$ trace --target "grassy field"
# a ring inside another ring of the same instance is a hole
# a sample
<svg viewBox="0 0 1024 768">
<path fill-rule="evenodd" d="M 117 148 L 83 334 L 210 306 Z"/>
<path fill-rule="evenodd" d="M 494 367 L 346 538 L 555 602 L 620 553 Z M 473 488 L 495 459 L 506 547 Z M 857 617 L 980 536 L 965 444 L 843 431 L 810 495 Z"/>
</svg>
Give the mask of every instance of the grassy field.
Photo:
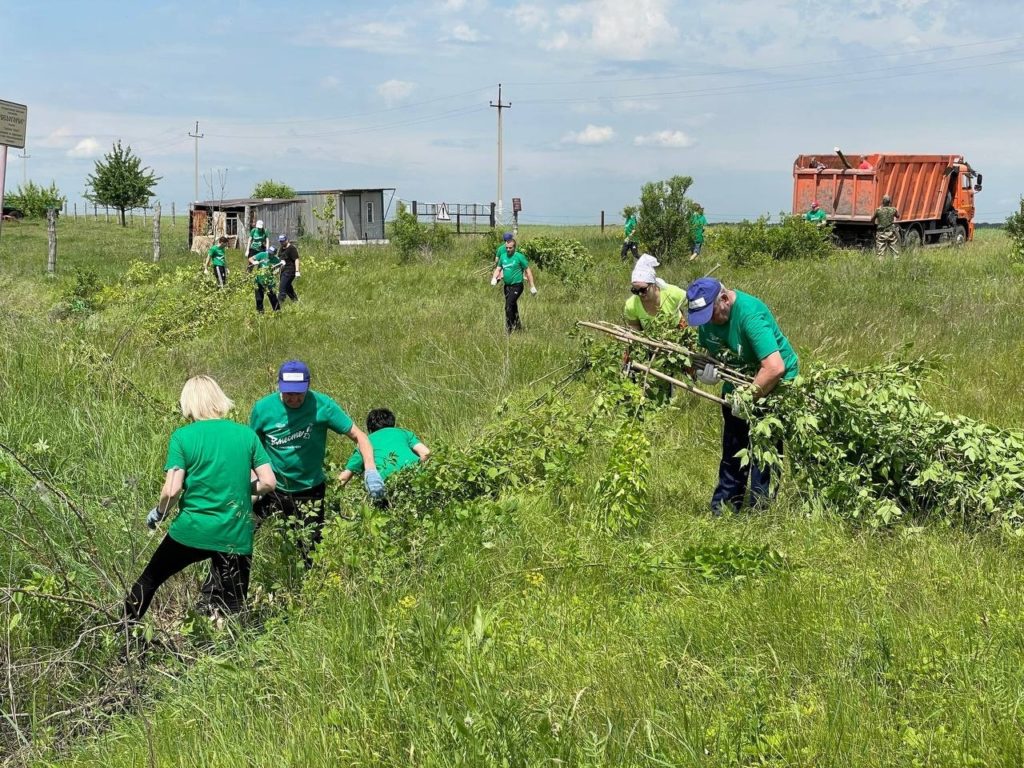
<svg viewBox="0 0 1024 768">
<path fill-rule="evenodd" d="M 373 547 L 365 525 L 336 523 L 324 547 L 322 564 L 302 583 L 285 564 L 289 545 L 275 532 L 260 533 L 253 590 L 260 619 L 213 631 L 190 614 L 199 572 L 190 570 L 159 593 L 150 622 L 179 652 L 126 662 L 80 619 L 112 611 L 156 544 L 142 521 L 155 500 L 176 397 L 186 376 L 205 371 L 219 380 L 245 418 L 253 401 L 273 389 L 278 363 L 295 356 L 310 363 L 316 388 L 333 396 L 360 422 L 370 408 L 386 405 L 428 444 L 460 445 L 479 437 L 503 402 L 528 403 L 574 366 L 579 348 L 575 320 L 619 318 L 629 283 L 616 232 L 585 228 L 558 231 L 584 241 L 598 260 L 592 274 L 569 286 L 538 272 L 539 296 L 521 300 L 527 332 L 506 337 L 499 291 L 487 285 L 487 262 L 468 239 L 427 261 L 403 265 L 389 249 L 338 250 L 303 243 L 309 263 L 296 285 L 302 302 L 258 317 L 244 288 L 216 298 L 191 279 L 200 259 L 183 251 L 184 227 L 165 227 L 164 259 L 147 269 L 149 230 L 61 220 L 58 277 L 46 278 L 45 228 L 29 223 L 5 227 L 0 244 L 0 442 L 27 465 L 0 462 L 0 529 L 12 543 L 2 586 L 4 745 L 10 763 L 44 765 L 370 765 L 1017 766 L 1024 762 L 1021 700 L 1024 695 L 1024 551 L 1018 538 L 996 531 L 966 532 L 931 523 L 878 533 L 853 529 L 831 516 L 804 516 L 788 487 L 768 512 L 711 518 L 707 510 L 719 454 L 720 416 L 713 405 L 682 399 L 644 426 L 654 450 L 645 516 L 638 528 L 612 536 L 595 524 L 594 492 L 601 467 L 583 467 L 571 488 L 514 487 L 445 534 L 425 532 L 416 558 Z M 721 266 L 715 275 L 766 300 L 803 360 L 863 364 L 926 355 L 940 365 L 926 392 L 934 405 L 1010 428 L 1024 422 L 1024 400 L 1015 383 L 1024 324 L 1024 275 L 1007 262 L 1008 243 L 999 231 L 986 231 L 964 249 L 926 249 L 882 266 L 864 252 L 745 271 Z M 712 252 L 698 265 L 671 263 L 660 272 L 682 286 L 717 263 Z M 75 305 L 76 272 L 89 271 L 106 290 L 79 289 L 95 307 Z M 344 514 L 364 515 L 355 489 L 341 497 Z M 349 447 L 332 437 L 329 460 L 344 461 Z M 680 560 L 703 567 L 655 567 Z M 230 277 L 240 283 L 240 256 Z"/>
</svg>

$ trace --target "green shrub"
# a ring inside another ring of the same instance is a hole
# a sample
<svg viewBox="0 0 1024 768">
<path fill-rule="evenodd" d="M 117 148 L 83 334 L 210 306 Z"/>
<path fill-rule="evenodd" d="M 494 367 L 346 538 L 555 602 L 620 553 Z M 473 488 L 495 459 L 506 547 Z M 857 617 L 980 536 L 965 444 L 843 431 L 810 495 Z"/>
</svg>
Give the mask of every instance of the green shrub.
<svg viewBox="0 0 1024 768">
<path fill-rule="evenodd" d="M 42 187 L 30 181 L 25 185 L 18 187 L 17 191 L 5 196 L 5 205 L 20 210 L 26 218 L 45 218 L 47 209 L 52 208 L 60 210 L 63 206 L 66 199 L 52 181 L 49 187 Z"/>
<path fill-rule="evenodd" d="M 762 265 L 772 261 L 785 261 L 801 259 L 824 259 L 833 253 L 831 227 L 820 227 L 799 217 L 780 214 L 779 224 L 772 224 L 769 216 L 763 216 L 754 221 L 745 220 L 735 225 L 715 228 L 712 239 L 715 248 L 734 266 L 749 266 Z"/>
<path fill-rule="evenodd" d="M 1011 253 L 1011 261 L 1019 263 L 1024 263 L 1024 196 L 1022 196 L 1019 205 L 1019 210 L 1009 216 L 1006 221 L 1006 231 L 1012 241 L 1013 247 Z"/>
<path fill-rule="evenodd" d="M 403 203 L 399 203 L 394 220 L 391 225 L 390 240 L 398 251 L 401 261 L 406 262 L 417 256 L 427 257 L 451 246 L 452 233 L 446 226 L 435 223 L 431 228 L 419 223 L 417 218 Z"/>
<path fill-rule="evenodd" d="M 674 176 L 668 180 L 647 183 L 642 187 L 637 229 L 633 236 L 641 245 L 642 249 L 650 253 L 663 262 L 677 256 L 688 255 L 692 250 L 694 238 L 690 220 L 695 210 L 695 202 L 685 195 L 694 180 L 688 176 Z M 629 210 L 628 206 L 623 211 L 624 215 Z"/>
<path fill-rule="evenodd" d="M 267 179 L 256 184 L 250 197 L 259 199 L 266 198 L 277 198 L 286 199 L 295 197 L 295 190 L 290 186 L 282 182 L 278 182 L 271 179 Z"/>
<path fill-rule="evenodd" d="M 524 242 L 519 249 L 531 263 L 542 269 L 555 275 L 563 281 L 569 282 L 577 280 L 593 267 L 593 258 L 580 241 L 547 236 L 541 236 Z"/>
</svg>

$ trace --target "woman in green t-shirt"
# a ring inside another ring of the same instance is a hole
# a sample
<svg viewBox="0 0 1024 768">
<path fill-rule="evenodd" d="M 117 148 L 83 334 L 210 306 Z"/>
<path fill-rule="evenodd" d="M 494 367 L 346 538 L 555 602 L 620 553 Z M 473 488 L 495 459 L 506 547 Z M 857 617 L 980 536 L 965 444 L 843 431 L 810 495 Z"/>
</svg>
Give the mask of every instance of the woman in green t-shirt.
<svg viewBox="0 0 1024 768">
<path fill-rule="evenodd" d="M 276 481 L 268 455 L 253 429 L 225 418 L 234 405 L 213 379 L 207 376 L 195 376 L 186 382 L 180 394 L 181 413 L 192 423 L 173 431 L 164 468 L 166 474 L 158 505 L 147 515 L 147 524 L 152 530 L 176 503 L 180 511 L 140 577 L 131 588 L 125 602 L 125 616 L 136 622 L 145 614 L 156 590 L 169 578 L 191 564 L 210 559 L 215 573 L 223 574 L 232 583 L 223 585 L 221 608 L 231 611 L 242 607 L 246 599 L 249 579 L 248 556 L 252 552 L 253 530 L 251 495 L 261 496 L 275 490 Z"/>
</svg>

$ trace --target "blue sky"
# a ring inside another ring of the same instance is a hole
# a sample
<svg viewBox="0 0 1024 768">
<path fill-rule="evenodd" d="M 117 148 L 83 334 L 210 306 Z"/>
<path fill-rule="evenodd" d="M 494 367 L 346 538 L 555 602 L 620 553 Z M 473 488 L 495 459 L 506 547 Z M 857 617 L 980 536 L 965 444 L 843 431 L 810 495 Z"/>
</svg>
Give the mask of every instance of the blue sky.
<svg viewBox="0 0 1024 768">
<path fill-rule="evenodd" d="M 0 0 L 0 48 L 4 77 L 0 98 L 29 105 L 27 161 L 10 149 L 6 186 L 54 180 L 71 200 L 80 200 L 94 161 L 120 137 L 162 177 L 156 197 L 182 207 L 193 198 L 193 140 L 186 135 L 200 122 L 200 198 L 215 196 L 246 196 L 259 179 L 276 178 L 298 188 L 397 187 L 400 199 L 482 203 L 496 199 L 496 110 L 489 108 L 501 81 L 505 102 L 505 206 L 521 196 L 524 222 L 596 222 L 602 208 L 612 220 L 647 181 L 684 173 L 695 178 L 692 195 L 705 204 L 710 220 L 732 220 L 790 208 L 793 157 L 842 146 L 849 153 L 884 151 L 963 154 L 986 178 L 978 204 L 980 220 L 1004 220 L 1024 188 L 1024 143 L 1021 139 L 1024 44 L 1019 3 L 999 0 L 763 0 L 504 2 L 493 0 L 429 0 L 368 3 L 306 2 L 134 3 Z"/>
</svg>

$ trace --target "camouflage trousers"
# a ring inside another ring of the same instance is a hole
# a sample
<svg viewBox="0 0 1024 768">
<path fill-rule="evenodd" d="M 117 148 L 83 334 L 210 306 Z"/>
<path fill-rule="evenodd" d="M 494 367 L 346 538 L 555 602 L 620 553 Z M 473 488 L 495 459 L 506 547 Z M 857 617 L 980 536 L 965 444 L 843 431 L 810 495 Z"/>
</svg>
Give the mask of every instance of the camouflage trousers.
<svg viewBox="0 0 1024 768">
<path fill-rule="evenodd" d="M 898 233 L 895 229 L 890 231 L 881 231 L 876 233 L 876 254 L 879 259 L 884 259 L 887 253 L 891 251 L 893 257 L 898 258 L 900 254 Z"/>
</svg>

